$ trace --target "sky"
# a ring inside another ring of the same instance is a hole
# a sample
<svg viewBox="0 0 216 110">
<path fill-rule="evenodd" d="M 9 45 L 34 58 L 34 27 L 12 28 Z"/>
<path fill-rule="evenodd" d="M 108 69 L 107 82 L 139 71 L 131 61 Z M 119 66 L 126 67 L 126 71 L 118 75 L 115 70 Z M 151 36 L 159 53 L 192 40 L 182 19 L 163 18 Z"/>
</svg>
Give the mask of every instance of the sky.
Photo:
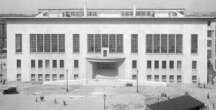
<svg viewBox="0 0 216 110">
<path fill-rule="evenodd" d="M 215 11 L 216 13 L 216 0 L 87 0 L 87 7 L 90 8 L 132 8 L 134 3 L 138 9 L 139 8 L 185 8 L 187 12 L 202 12 L 206 13 Z M 84 0 L 0 0 L 0 13 L 2 14 L 9 13 L 28 14 L 33 14 L 37 13 L 37 9 L 42 8 L 83 8 L 84 4 Z"/>
</svg>

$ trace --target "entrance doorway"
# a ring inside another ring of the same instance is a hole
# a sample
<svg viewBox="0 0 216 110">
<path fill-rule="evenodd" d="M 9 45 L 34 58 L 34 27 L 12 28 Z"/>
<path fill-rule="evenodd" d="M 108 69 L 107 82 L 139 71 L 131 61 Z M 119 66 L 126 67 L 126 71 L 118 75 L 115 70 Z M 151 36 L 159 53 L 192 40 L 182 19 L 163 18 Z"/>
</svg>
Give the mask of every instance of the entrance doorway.
<svg viewBox="0 0 216 110">
<path fill-rule="evenodd" d="M 113 79 L 118 78 L 118 63 L 116 62 L 96 62 L 94 63 L 93 64 L 93 79 Z"/>
</svg>

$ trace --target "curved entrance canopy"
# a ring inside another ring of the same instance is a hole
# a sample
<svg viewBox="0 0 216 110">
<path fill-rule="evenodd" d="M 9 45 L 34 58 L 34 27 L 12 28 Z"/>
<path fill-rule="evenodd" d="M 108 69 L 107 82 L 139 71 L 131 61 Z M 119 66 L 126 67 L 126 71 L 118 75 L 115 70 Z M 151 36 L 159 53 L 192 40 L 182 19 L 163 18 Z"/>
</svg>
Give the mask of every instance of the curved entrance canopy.
<svg viewBox="0 0 216 110">
<path fill-rule="evenodd" d="M 124 60 L 126 58 L 96 58 L 90 57 L 92 58 L 88 57 L 87 58 L 86 57 L 87 61 L 92 62 L 120 62 Z"/>
</svg>

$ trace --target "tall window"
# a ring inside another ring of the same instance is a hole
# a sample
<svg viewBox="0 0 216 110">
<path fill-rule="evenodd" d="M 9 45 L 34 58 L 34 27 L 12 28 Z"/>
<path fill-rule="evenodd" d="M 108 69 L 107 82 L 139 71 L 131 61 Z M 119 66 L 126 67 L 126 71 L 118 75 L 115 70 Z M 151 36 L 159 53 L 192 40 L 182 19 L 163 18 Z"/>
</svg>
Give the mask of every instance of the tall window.
<svg viewBox="0 0 216 110">
<path fill-rule="evenodd" d="M 43 66 L 43 61 L 42 60 L 38 60 L 38 68 L 42 68 Z"/>
<path fill-rule="evenodd" d="M 74 60 L 74 68 L 78 68 L 79 66 L 79 61 L 78 60 Z"/>
<path fill-rule="evenodd" d="M 52 52 L 57 52 L 58 48 L 58 43 L 57 34 L 52 34 L 51 36 L 52 40 L 51 38 L 52 44 Z"/>
<path fill-rule="evenodd" d="M 152 42 L 152 34 L 147 34 L 146 37 L 146 53 L 152 53 L 152 47 L 153 49 L 152 45 L 153 47 Z"/>
<path fill-rule="evenodd" d="M 147 69 L 151 69 L 151 61 L 149 59 L 147 62 Z"/>
<path fill-rule="evenodd" d="M 210 37 L 211 37 L 212 31 L 213 30 L 208 30 L 207 32 L 207 36 Z"/>
<path fill-rule="evenodd" d="M 155 67 L 155 69 L 159 69 L 159 61 L 155 61 L 154 63 Z"/>
<path fill-rule="evenodd" d="M 108 34 L 103 34 L 102 37 L 102 47 L 108 47 Z"/>
<path fill-rule="evenodd" d="M 79 50 L 80 47 L 80 43 L 79 45 L 80 41 L 79 38 L 79 34 L 73 34 L 73 52 L 75 53 L 79 53 L 80 49 Z"/>
<path fill-rule="evenodd" d="M 182 34 L 177 34 L 176 37 L 176 53 L 182 53 Z"/>
<path fill-rule="evenodd" d="M 166 61 L 162 61 L 162 68 L 165 69 L 166 69 Z"/>
<path fill-rule="evenodd" d="M 37 34 L 37 52 L 43 52 L 43 34 Z"/>
<path fill-rule="evenodd" d="M 30 52 L 36 52 L 37 50 L 36 51 L 37 48 L 36 39 L 37 41 L 36 36 L 35 34 L 30 34 Z"/>
<path fill-rule="evenodd" d="M 174 69 L 174 61 L 170 61 L 169 65 L 170 69 Z"/>
<path fill-rule="evenodd" d="M 167 53 L 167 34 L 162 34 L 161 37 L 161 53 Z"/>
<path fill-rule="evenodd" d="M 45 68 L 50 68 L 50 61 L 49 60 L 45 60 Z"/>
<path fill-rule="evenodd" d="M 138 53 L 138 34 L 132 34 L 131 37 L 131 53 Z"/>
<path fill-rule="evenodd" d="M 17 68 L 21 68 L 21 60 L 19 58 L 17 61 Z"/>
<path fill-rule="evenodd" d="M 115 34 L 110 34 L 109 37 L 109 49 L 110 53 L 114 53 L 115 51 L 116 42 L 114 41 L 116 41 L 115 36 Z"/>
<path fill-rule="evenodd" d="M 169 34 L 169 53 L 175 53 L 175 35 L 173 34 Z"/>
<path fill-rule="evenodd" d="M 64 68 L 64 60 L 60 60 L 60 68 Z"/>
<path fill-rule="evenodd" d="M 22 34 L 16 34 L 15 37 L 16 43 L 15 41 L 16 48 L 16 52 L 22 52 Z"/>
<path fill-rule="evenodd" d="M 160 53 L 160 35 L 158 34 L 154 34 L 154 41 L 153 39 L 154 43 L 153 42 L 154 45 L 154 53 Z"/>
<path fill-rule="evenodd" d="M 51 48 L 50 41 L 51 41 L 50 36 L 50 34 L 45 34 L 44 36 L 45 42 L 44 46 L 45 44 L 45 52 L 50 52 Z"/>
<path fill-rule="evenodd" d="M 65 52 L 65 34 L 59 34 L 58 44 L 59 48 L 58 47 L 59 51 L 60 52 Z"/>
<path fill-rule="evenodd" d="M 52 63 L 53 68 L 57 68 L 57 60 L 53 60 Z"/>
<path fill-rule="evenodd" d="M 177 69 L 181 69 L 182 67 L 182 62 L 181 61 L 177 61 Z"/>
<path fill-rule="evenodd" d="M 101 34 L 96 34 L 95 37 L 95 52 L 97 53 L 101 52 Z"/>
<path fill-rule="evenodd" d="M 192 34 L 191 37 L 191 53 L 193 54 L 198 52 L 198 35 L 196 34 Z"/>
<path fill-rule="evenodd" d="M 35 60 L 31 60 L 31 68 L 35 68 Z"/>
<path fill-rule="evenodd" d="M 197 69 L 197 61 L 192 61 L 192 69 Z"/>
<path fill-rule="evenodd" d="M 137 68 L 137 61 L 136 60 L 132 60 L 132 68 Z"/>
<path fill-rule="evenodd" d="M 118 53 L 122 53 L 123 51 L 123 34 L 117 34 L 117 51 Z"/>
<path fill-rule="evenodd" d="M 94 38 L 93 34 L 89 34 L 87 35 L 88 39 L 88 45 L 87 43 L 88 47 L 88 52 L 94 52 Z"/>
</svg>

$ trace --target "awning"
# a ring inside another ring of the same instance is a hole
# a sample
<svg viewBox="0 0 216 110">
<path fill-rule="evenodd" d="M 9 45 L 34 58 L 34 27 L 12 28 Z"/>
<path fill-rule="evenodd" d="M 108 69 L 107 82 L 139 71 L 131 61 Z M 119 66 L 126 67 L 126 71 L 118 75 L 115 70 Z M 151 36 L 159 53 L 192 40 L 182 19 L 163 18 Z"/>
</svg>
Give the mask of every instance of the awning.
<svg viewBox="0 0 216 110">
<path fill-rule="evenodd" d="M 92 57 L 87 57 L 87 59 L 86 57 L 87 61 L 92 62 L 120 62 L 124 60 L 126 58 L 115 58 L 117 57 L 113 58 L 109 58 L 111 57 L 107 58 L 102 58 L 94 57 L 96 58 Z"/>
</svg>

